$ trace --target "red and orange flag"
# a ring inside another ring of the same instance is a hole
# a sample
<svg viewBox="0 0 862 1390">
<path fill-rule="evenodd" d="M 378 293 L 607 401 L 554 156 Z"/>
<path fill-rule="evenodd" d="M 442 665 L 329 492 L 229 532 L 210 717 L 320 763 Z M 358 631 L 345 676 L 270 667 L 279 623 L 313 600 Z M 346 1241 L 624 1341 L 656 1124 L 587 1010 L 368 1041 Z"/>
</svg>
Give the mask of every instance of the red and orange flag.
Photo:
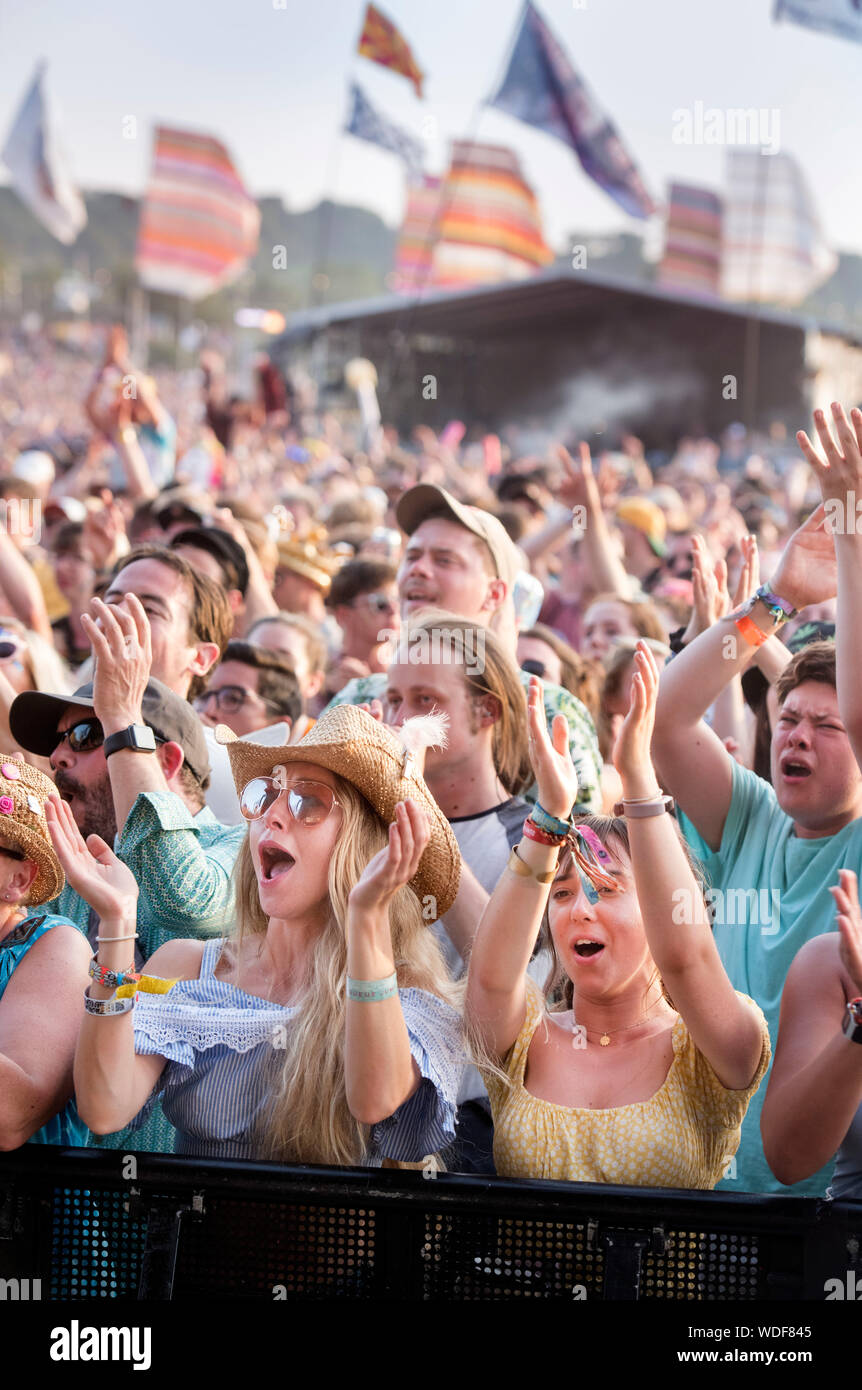
<svg viewBox="0 0 862 1390">
<path fill-rule="evenodd" d="M 358 50 L 360 55 L 403 75 L 412 81 L 418 97 L 422 97 L 423 74 L 415 60 L 409 45 L 396 27 L 382 13 L 375 5 L 368 3 Z"/>
</svg>

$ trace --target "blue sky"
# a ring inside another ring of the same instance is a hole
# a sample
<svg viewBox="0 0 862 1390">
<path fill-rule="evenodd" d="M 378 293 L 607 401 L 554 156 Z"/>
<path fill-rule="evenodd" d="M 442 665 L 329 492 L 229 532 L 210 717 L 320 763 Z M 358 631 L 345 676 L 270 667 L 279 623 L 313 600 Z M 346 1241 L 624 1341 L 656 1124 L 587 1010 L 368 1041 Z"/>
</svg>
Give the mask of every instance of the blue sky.
<svg viewBox="0 0 862 1390">
<path fill-rule="evenodd" d="M 558 247 L 569 230 L 643 230 L 584 176 L 573 154 L 559 143 L 479 104 L 496 85 L 522 0 L 382 0 L 382 8 L 401 28 L 427 74 L 425 102 L 417 101 L 408 82 L 354 55 L 365 0 L 149 0 L 118 5 L 117 0 L 5 0 L 0 15 L 0 141 L 4 136 L 39 58 L 47 59 L 49 83 L 63 116 L 63 137 L 80 185 L 140 194 L 145 184 L 150 154 L 149 127 L 158 120 L 216 133 L 227 143 L 252 193 L 281 195 L 290 209 L 310 207 L 324 194 L 371 208 L 396 225 L 403 207 L 403 176 L 397 159 L 338 133 L 345 112 L 347 80 L 353 75 L 386 113 L 426 139 L 431 171 L 443 170 L 449 138 L 469 135 L 514 148 L 538 196 L 547 236 Z M 707 107 L 778 110 L 782 148 L 800 160 L 828 238 L 837 249 L 862 251 L 862 175 L 857 171 L 862 132 L 862 45 L 772 20 L 773 0 L 538 0 L 577 67 L 615 120 L 653 195 L 661 199 L 672 176 L 721 189 L 723 148 L 673 143 L 674 112 L 701 102 Z M 123 138 L 124 117 L 137 117 L 137 139 Z"/>
</svg>

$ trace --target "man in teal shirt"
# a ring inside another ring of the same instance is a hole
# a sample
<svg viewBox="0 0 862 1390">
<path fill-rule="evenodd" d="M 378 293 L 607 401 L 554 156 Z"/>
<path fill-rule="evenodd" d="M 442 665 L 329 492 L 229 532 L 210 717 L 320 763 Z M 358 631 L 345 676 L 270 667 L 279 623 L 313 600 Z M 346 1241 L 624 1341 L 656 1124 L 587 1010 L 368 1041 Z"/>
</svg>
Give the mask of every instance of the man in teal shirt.
<svg viewBox="0 0 862 1390">
<path fill-rule="evenodd" d="M 859 689 L 858 622 L 846 608 L 860 597 L 853 591 L 862 581 L 835 560 L 840 540 L 828 531 L 822 506 L 791 536 L 770 584 L 758 590 L 758 597 L 714 624 L 672 660 L 662 675 L 652 752 L 661 781 L 680 806 L 682 828 L 692 849 L 704 862 L 711 884 L 716 938 L 725 968 L 735 988 L 751 996 L 765 1012 L 775 1049 L 782 987 L 795 954 L 811 937 L 834 930 L 835 907 L 828 886 L 838 882 L 838 869 L 862 867 L 862 780 L 856 750 L 857 718 L 855 689 Z M 771 749 L 773 786 L 737 764 L 702 717 L 727 685 L 774 636 L 785 614 L 836 596 L 840 599 L 836 644 L 814 643 L 791 660 L 785 648 L 775 665 L 787 662 L 775 684 L 780 703 Z M 727 1191 L 787 1192 L 767 1167 L 760 1135 L 760 1115 L 767 1085 L 764 1081 L 749 1107 L 738 1152 L 721 1187 Z M 790 1190 L 797 1195 L 824 1195 L 832 1164 Z M 681 909 L 678 925 L 684 931 L 686 915 Z"/>
</svg>

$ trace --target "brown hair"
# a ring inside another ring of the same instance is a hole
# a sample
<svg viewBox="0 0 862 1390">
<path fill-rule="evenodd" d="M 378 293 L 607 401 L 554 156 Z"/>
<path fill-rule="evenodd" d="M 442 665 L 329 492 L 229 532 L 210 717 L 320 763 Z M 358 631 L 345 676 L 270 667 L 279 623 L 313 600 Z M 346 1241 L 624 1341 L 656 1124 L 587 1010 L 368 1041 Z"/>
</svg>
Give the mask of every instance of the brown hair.
<svg viewBox="0 0 862 1390">
<path fill-rule="evenodd" d="M 258 671 L 258 693 L 260 698 L 277 707 L 278 713 L 289 718 L 292 724 L 303 712 L 303 704 L 296 673 L 288 656 L 284 653 L 269 650 L 246 641 L 232 640 L 228 644 L 222 660 L 226 662 L 232 661 L 248 665 Z"/>
<path fill-rule="evenodd" d="M 463 667 L 465 685 L 473 700 L 492 695 L 499 707 L 500 715 L 494 725 L 493 756 L 498 777 L 511 796 L 517 795 L 533 782 L 533 773 L 529 758 L 526 695 L 518 669 L 508 651 L 490 629 L 443 610 L 434 610 L 409 623 L 406 636 L 424 631 L 445 640 L 450 657 Z M 482 652 L 481 672 L 467 671 L 466 656 Z"/>
<path fill-rule="evenodd" d="M 594 605 L 601 603 L 616 603 L 622 605 L 626 610 L 632 623 L 640 637 L 651 638 L 666 643 L 667 634 L 654 604 L 650 599 L 632 600 L 611 592 L 606 592 L 592 597 L 586 607 L 585 612 Z"/>
<path fill-rule="evenodd" d="M 584 704 L 595 722 L 598 718 L 600 703 L 600 684 L 602 677 L 601 666 L 583 657 L 551 628 L 538 622 L 531 628 L 519 633 L 519 637 L 530 638 L 542 641 L 556 653 L 561 663 L 561 684 Z"/>
<path fill-rule="evenodd" d="M 807 681 L 816 681 L 836 688 L 836 650 L 835 643 L 831 641 L 812 642 L 802 648 L 785 667 L 775 681 L 775 689 L 781 706 L 792 690 Z"/>
<path fill-rule="evenodd" d="M 191 594 L 189 636 L 193 641 L 215 643 L 219 650 L 219 659 L 223 658 L 233 627 L 233 617 L 224 588 L 190 565 L 182 556 L 162 545 L 148 543 L 136 546 L 115 565 L 112 578 L 137 560 L 154 559 L 180 575 L 186 583 Z M 190 702 L 205 689 L 207 676 L 194 675 L 187 697 Z"/>
<path fill-rule="evenodd" d="M 247 631 L 246 639 L 251 640 L 253 633 L 263 625 L 269 623 L 275 623 L 285 627 L 297 629 L 305 638 L 307 655 L 310 672 L 315 673 L 325 670 L 326 664 L 326 647 L 317 627 L 307 615 L 278 611 L 261 616 Z"/>
<path fill-rule="evenodd" d="M 397 572 L 395 566 L 384 560 L 369 558 L 352 560 L 343 565 L 333 577 L 331 587 L 326 599 L 326 607 L 333 609 L 340 605 L 348 605 L 360 595 L 374 592 L 382 586 L 394 584 Z"/>
</svg>

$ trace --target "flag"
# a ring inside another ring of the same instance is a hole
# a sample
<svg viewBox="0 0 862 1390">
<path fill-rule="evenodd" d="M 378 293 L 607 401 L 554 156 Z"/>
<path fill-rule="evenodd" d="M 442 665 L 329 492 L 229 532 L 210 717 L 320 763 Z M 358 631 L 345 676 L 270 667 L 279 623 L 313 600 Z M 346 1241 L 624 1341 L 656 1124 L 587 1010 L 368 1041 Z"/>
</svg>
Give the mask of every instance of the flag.
<svg viewBox="0 0 862 1390">
<path fill-rule="evenodd" d="M 539 211 L 534 194 L 525 181 L 516 155 L 506 148 L 457 140 L 452 146 L 450 167 L 441 186 L 435 190 L 430 181 L 411 193 L 397 254 L 403 272 L 401 288 L 417 290 L 427 285 L 453 288 L 525 278 L 553 260 L 553 253 L 544 241 Z"/>
<path fill-rule="evenodd" d="M 644 218 L 657 210 L 616 130 L 532 3 L 527 4 L 505 76 L 496 94 L 488 104 L 563 141 L 575 151 L 586 173 L 631 216 Z"/>
<path fill-rule="evenodd" d="M 670 187 L 664 255 L 659 267 L 658 282 L 662 287 L 717 297 L 719 293 L 721 266 L 722 206 L 721 198 L 710 190 L 674 182 Z"/>
<path fill-rule="evenodd" d="M 358 47 L 359 54 L 408 78 L 413 83 L 417 97 L 422 98 L 423 74 L 416 63 L 409 45 L 399 31 L 375 5 L 368 3 Z"/>
<path fill-rule="evenodd" d="M 152 170 L 141 211 L 135 264 L 144 287 L 194 300 L 207 296 L 236 280 L 258 248 L 259 214 L 256 203 L 247 192 L 225 146 L 213 136 L 157 126 L 155 134 Z"/>
<path fill-rule="evenodd" d="M 862 42 L 862 7 L 859 0 L 777 0 L 774 15 L 775 20 L 785 19 L 803 26 Z"/>
<path fill-rule="evenodd" d="M 441 200 L 443 183 L 440 178 L 425 175 L 421 181 L 408 187 L 405 211 L 396 251 L 395 268 L 395 284 L 399 290 L 409 292 L 431 283 L 431 267 L 437 217 L 442 208 Z"/>
<path fill-rule="evenodd" d="M 350 111 L 344 128 L 346 132 L 397 155 L 405 162 L 410 180 L 421 180 L 425 151 L 422 143 L 379 112 L 371 103 L 358 84 L 353 82 L 350 89 L 351 101 Z"/>
<path fill-rule="evenodd" d="M 57 137 L 58 122 L 49 101 L 44 80 L 44 67 L 40 66 L 12 125 L 1 156 L 10 172 L 13 187 L 34 215 L 56 239 L 65 244 L 72 244 L 88 221 L 85 205 L 70 177 L 64 153 Z"/>
<path fill-rule="evenodd" d="M 725 205 L 722 276 L 722 292 L 727 299 L 797 305 L 833 272 L 838 260 L 824 242 L 816 210 L 803 175 L 795 160 L 788 154 L 764 156 L 756 150 L 731 149 L 727 153 L 727 190 Z"/>
</svg>

